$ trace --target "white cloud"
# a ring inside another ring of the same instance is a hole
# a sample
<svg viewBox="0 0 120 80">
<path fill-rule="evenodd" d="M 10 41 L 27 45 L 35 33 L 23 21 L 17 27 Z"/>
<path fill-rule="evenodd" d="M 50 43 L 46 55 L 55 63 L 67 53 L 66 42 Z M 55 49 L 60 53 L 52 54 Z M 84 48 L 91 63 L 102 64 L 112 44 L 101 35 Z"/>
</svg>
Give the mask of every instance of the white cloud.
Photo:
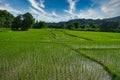
<svg viewBox="0 0 120 80">
<path fill-rule="evenodd" d="M 45 2 L 42 0 L 39 1 L 41 2 L 37 2 L 34 0 L 28 0 L 35 9 L 39 10 L 42 14 L 46 14 L 46 12 L 42 9 L 45 7 L 43 3 Z"/>
<path fill-rule="evenodd" d="M 84 18 L 89 19 L 87 18 L 92 19 L 100 19 L 112 17 L 116 16 L 120 16 L 120 8 L 119 10 L 120 6 L 120 0 L 99 0 L 101 1 L 95 0 L 90 0 L 93 2 L 92 7 L 85 9 L 81 10 L 77 13 L 75 13 L 75 8 L 76 10 L 75 6 L 77 1 L 75 0 L 68 0 L 69 4 L 70 4 L 69 9 L 70 10 L 63 10 L 71 15 L 68 16 L 70 16 L 69 19 Z M 97 8 L 96 6 L 97 4 Z"/>
<path fill-rule="evenodd" d="M 44 4 L 44 0 L 40 0 L 38 3 L 36 0 L 29 0 L 30 4 L 31 2 L 32 7 L 29 7 L 29 10 L 26 10 L 20 11 L 10 6 L 11 5 L 4 2 L 0 3 L 0 10 L 6 10 L 12 13 L 16 16 L 18 14 L 23 14 L 28 11 L 29 12 L 33 15 L 36 20 L 38 20 L 50 22 L 57 22 L 61 21 L 62 18 L 55 13 L 57 12 L 53 11 L 50 15 L 50 13 L 48 13 L 44 10 L 45 6 Z"/>
<path fill-rule="evenodd" d="M 37 20 L 41 20 L 49 22 L 56 22 L 63 21 L 67 21 L 71 19 L 76 19 L 77 17 L 77 19 L 81 18 L 92 19 L 101 19 L 110 17 L 119 16 L 120 14 L 119 15 L 120 11 L 119 9 L 120 5 L 120 1 L 118 0 L 99 0 L 101 1 L 95 0 L 91 0 L 93 3 L 92 7 L 89 7 L 91 8 L 80 10 L 77 14 L 76 11 L 76 7 L 75 7 L 77 2 L 79 1 L 77 0 L 67 0 L 69 4 L 69 10 L 65 10 L 63 11 L 67 13 L 71 15 L 64 15 L 58 16 L 54 10 L 51 14 L 49 14 L 45 11 L 44 10 L 45 6 L 44 4 L 44 0 L 40 0 L 40 2 L 38 3 L 34 0 L 28 0 L 30 1 L 34 1 L 32 4 L 35 9 L 30 9 L 33 14 L 36 15 Z M 42 14 L 40 10 L 39 9 L 39 8 L 43 10 L 45 13 L 46 14 Z M 36 6 L 37 3 L 37 8 Z M 97 8 L 96 6 L 97 4 Z"/>
<path fill-rule="evenodd" d="M 78 18 L 82 18 L 91 19 L 100 19 L 104 18 L 103 13 L 102 13 L 97 9 L 85 9 L 87 10 L 80 11 L 77 15 Z"/>
<path fill-rule="evenodd" d="M 44 1 L 45 0 L 40 0 L 39 5 L 40 3 L 40 7 L 45 8 Z"/>
<path fill-rule="evenodd" d="M 113 16 L 117 16 L 120 15 L 120 0 L 111 0 L 106 3 L 102 3 L 101 6 L 102 4 L 101 9 L 106 15 L 107 17 L 107 15 L 111 17 Z"/>
<path fill-rule="evenodd" d="M 36 2 L 35 0 L 28 0 L 32 2 L 31 3 L 33 7 L 33 8 L 30 9 L 31 13 L 35 15 L 37 20 L 40 20 L 50 22 L 56 22 L 63 21 L 67 21 L 71 19 L 76 19 L 77 17 L 77 19 L 81 18 L 92 19 L 99 19 L 111 17 L 118 16 L 120 15 L 119 12 L 120 14 L 120 8 L 119 10 L 120 4 L 120 0 L 98 0 L 100 1 L 96 0 L 90 0 L 93 2 L 92 7 L 86 9 L 80 10 L 77 14 L 76 11 L 76 7 L 75 7 L 77 2 L 79 1 L 77 0 L 67 0 L 69 4 L 69 8 L 68 10 L 64 10 L 64 12 L 69 13 L 65 15 L 60 15 L 60 16 L 56 14 L 56 12 L 54 11 L 50 14 L 49 14 L 44 10 L 45 6 L 44 4 L 44 0 L 40 0 L 40 2 Z M 42 9 L 42 11 L 41 10 L 38 9 Z M 43 11 L 43 13 L 41 13 L 41 12 Z M 44 13 L 45 11 L 45 14 L 42 14 Z M 97 4 L 97 8 L 96 6 Z"/>
<path fill-rule="evenodd" d="M 100 7 L 99 13 L 101 13 L 101 16 L 104 18 L 108 17 L 106 18 L 111 17 L 120 16 L 120 8 L 119 10 L 120 6 L 120 0 L 99 0 L 101 1 L 96 0 L 92 0 L 94 4 L 99 5 L 99 9 Z"/>
<path fill-rule="evenodd" d="M 21 14 L 22 12 L 10 6 L 10 4 L 5 4 L 7 3 L 0 5 L 0 10 L 6 10 L 14 14 Z"/>
<path fill-rule="evenodd" d="M 75 6 L 77 1 L 78 3 L 78 0 L 67 0 L 69 4 L 69 10 L 63 10 L 66 12 L 70 14 L 74 14 L 74 11 L 76 10 Z"/>
<path fill-rule="evenodd" d="M 34 18 L 36 18 L 36 20 L 38 20 L 50 22 L 54 22 L 67 21 L 71 19 L 86 18 L 88 19 L 89 18 L 95 19 L 102 18 L 100 19 L 105 18 L 117 16 L 120 16 L 120 0 L 98 0 L 100 1 L 96 0 L 90 0 L 93 1 L 93 6 L 95 7 L 89 7 L 91 8 L 80 10 L 79 13 L 77 9 L 78 14 L 77 12 L 76 14 L 76 2 L 77 4 L 78 0 L 67 0 L 69 4 L 69 8 L 68 10 L 64 10 L 64 12 L 68 14 L 64 15 L 59 15 L 55 12 L 57 11 L 53 11 L 50 13 L 49 11 L 49 14 L 46 10 L 45 12 L 45 7 L 46 9 L 44 2 L 46 1 L 42 0 L 38 0 L 40 1 L 38 2 L 35 0 L 28 0 L 32 6 L 33 7 L 29 7 L 29 10 L 25 11 L 20 11 L 14 8 L 9 4 L 4 3 L 4 0 L 0 0 L 1 4 L 0 2 L 0 10 L 6 10 L 14 14 L 21 14 L 28 11 L 29 12 L 33 14 Z M 98 6 L 96 8 L 96 5 L 100 5 Z"/>
<path fill-rule="evenodd" d="M 58 17 L 58 16 L 54 10 L 52 13 L 53 18 L 54 17 Z"/>
<path fill-rule="evenodd" d="M 34 0 L 28 0 L 31 4 L 33 8 L 30 7 L 29 9 L 30 11 L 29 12 L 33 14 L 37 21 L 38 20 L 50 22 L 57 22 L 61 21 L 61 17 L 58 16 L 54 10 L 51 14 L 46 12 L 44 9 L 45 8 L 44 1 L 45 0 L 40 0 L 40 2 L 38 2 Z"/>
<path fill-rule="evenodd" d="M 49 22 L 57 22 L 61 21 L 61 18 L 57 15 L 55 11 L 52 12 L 52 14 L 47 15 L 49 14 L 46 15 L 41 13 L 37 10 L 33 8 L 30 7 L 29 9 L 31 10 L 29 12 L 33 14 L 34 18 L 37 20 Z"/>
<path fill-rule="evenodd" d="M 31 13 L 34 14 L 40 14 L 38 11 L 30 7 L 29 8 Z"/>
<path fill-rule="evenodd" d="M 35 8 L 33 5 L 33 8 L 29 7 L 29 9 L 30 11 L 28 12 L 32 13 L 32 14 L 36 20 L 50 22 L 57 22 L 69 20 L 69 16 L 61 16 L 63 15 L 59 16 L 55 11 L 56 10 L 52 11 L 52 13 L 49 12 L 48 14 L 44 9 L 45 8 L 40 7 L 40 3 L 38 3 L 38 5 L 36 1 L 37 6 L 38 7 L 42 9 L 45 13 L 46 14 L 42 13 L 41 12 L 38 8 Z M 42 5 L 46 6 L 43 4 L 42 4 Z M 32 2 L 31 4 L 33 4 Z M 32 1 L 33 1 L 34 0 L 32 0 Z M 34 4 L 35 4 L 35 3 L 34 2 Z"/>
</svg>

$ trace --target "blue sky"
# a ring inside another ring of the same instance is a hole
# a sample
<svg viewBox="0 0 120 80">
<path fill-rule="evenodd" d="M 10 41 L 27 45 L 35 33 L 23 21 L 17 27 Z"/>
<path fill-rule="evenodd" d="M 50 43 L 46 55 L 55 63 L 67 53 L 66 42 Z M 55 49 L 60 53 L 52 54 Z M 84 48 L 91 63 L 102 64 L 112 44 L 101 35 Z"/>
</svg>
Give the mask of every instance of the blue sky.
<svg viewBox="0 0 120 80">
<path fill-rule="evenodd" d="M 107 18 L 111 17 L 120 16 L 120 0 L 0 0 L 0 10 L 7 10 L 16 16 L 16 15 L 21 14 L 25 14 L 23 13 L 29 12 L 33 15 L 36 20 L 44 21 L 48 22 L 52 22 L 67 21 L 73 19 L 85 18 L 88 19 L 98 19 Z"/>
</svg>

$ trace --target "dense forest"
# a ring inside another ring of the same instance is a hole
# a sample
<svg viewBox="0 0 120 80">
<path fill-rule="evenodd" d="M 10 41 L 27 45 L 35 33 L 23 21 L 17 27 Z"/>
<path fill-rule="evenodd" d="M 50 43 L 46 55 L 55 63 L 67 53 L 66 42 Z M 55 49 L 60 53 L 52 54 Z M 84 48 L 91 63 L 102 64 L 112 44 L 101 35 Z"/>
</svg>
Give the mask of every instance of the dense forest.
<svg viewBox="0 0 120 80">
<path fill-rule="evenodd" d="M 117 17 L 105 19 L 99 19 L 95 20 L 91 19 L 79 19 L 71 20 L 67 22 L 52 23 L 48 23 L 49 27 L 54 28 L 52 27 L 57 28 L 69 29 L 73 30 L 88 31 L 96 31 L 111 32 L 120 32 L 120 16 Z"/>
<path fill-rule="evenodd" d="M 68 29 L 73 30 L 88 31 L 97 31 L 112 32 L 120 32 L 120 16 L 112 18 L 102 19 L 95 19 L 97 20 L 89 19 L 78 19 L 72 20 L 65 22 L 53 23 L 49 23 L 42 21 L 36 21 L 30 13 L 20 14 L 18 16 L 14 17 L 13 14 L 12 14 L 5 10 L 0 10 L 0 28 L 11 28 L 11 30 L 16 31 L 20 30 L 22 31 L 26 31 L 30 28 L 34 28 L 38 29 L 43 28 L 53 28 Z"/>
</svg>

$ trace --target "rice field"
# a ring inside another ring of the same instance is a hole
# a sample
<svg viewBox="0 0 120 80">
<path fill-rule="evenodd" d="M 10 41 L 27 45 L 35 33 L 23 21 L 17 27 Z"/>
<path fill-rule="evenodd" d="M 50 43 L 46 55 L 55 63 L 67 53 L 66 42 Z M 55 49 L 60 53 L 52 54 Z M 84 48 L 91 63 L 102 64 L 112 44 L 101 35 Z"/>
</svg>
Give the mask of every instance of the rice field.
<svg viewBox="0 0 120 80">
<path fill-rule="evenodd" d="M 2 30 L 0 33 L 0 80 L 119 80 L 120 74 L 120 44 L 120 34 L 118 33 L 113 33 L 97 32 L 93 32 L 73 31 L 68 30 L 52 29 L 30 29 L 32 30 L 20 32 L 22 31 L 20 31 Z M 113 77 L 110 72 L 111 72 L 118 76 L 114 78 Z M 106 66 L 108 70 L 109 68 L 108 72 L 105 68 Z"/>
</svg>

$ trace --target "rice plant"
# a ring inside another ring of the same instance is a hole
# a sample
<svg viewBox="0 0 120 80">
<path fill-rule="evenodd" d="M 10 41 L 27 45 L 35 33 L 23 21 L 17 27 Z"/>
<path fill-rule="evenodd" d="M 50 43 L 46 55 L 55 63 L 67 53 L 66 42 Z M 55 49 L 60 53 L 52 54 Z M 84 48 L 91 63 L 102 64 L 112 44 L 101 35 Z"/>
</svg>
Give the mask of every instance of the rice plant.
<svg viewBox="0 0 120 80">
<path fill-rule="evenodd" d="M 94 40 L 92 41 L 86 40 L 76 37 L 68 35 L 67 35 L 62 31 L 64 30 L 46 29 L 42 29 L 38 30 L 32 29 L 30 31 L 26 32 L 15 32 L 9 31 L 0 33 L 0 80 L 111 80 L 112 78 L 106 70 L 99 64 L 85 57 L 81 54 L 75 51 L 76 50 L 77 50 L 97 60 L 101 61 L 111 69 L 115 69 L 115 73 L 119 74 L 120 68 L 119 57 L 119 47 L 120 49 L 119 38 L 117 41 L 115 37 L 114 36 L 114 40 L 107 41 L 103 41 L 103 39 L 99 40 L 89 37 Z M 78 34 L 77 35 L 83 33 L 84 32 L 72 31 L 67 31 L 71 34 L 75 35 L 77 34 L 73 34 L 74 32 Z M 89 36 L 96 36 L 102 34 L 98 32 L 97 33 L 97 34 L 93 33 Z M 108 34 L 112 34 L 114 33 L 106 33 L 106 34 L 105 38 Z M 113 34 L 115 35 L 119 35 L 120 34 Z"/>
</svg>

